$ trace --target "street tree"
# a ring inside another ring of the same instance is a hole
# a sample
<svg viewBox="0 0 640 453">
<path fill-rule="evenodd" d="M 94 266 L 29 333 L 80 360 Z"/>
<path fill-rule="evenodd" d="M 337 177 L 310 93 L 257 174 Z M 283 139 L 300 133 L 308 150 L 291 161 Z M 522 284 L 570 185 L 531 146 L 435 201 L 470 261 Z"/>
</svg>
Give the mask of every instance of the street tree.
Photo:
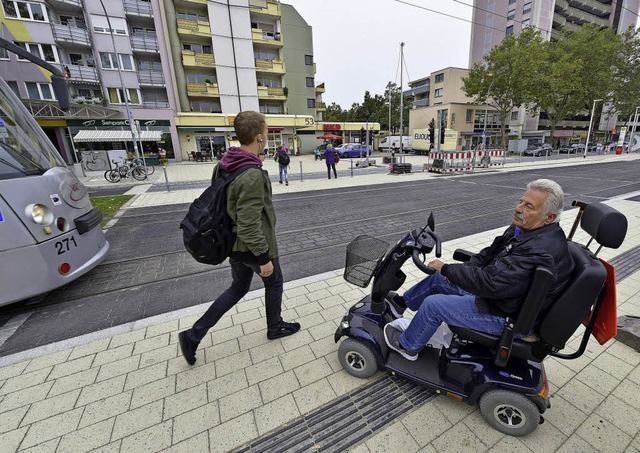
<svg viewBox="0 0 640 453">
<path fill-rule="evenodd" d="M 510 118 L 511 111 L 524 105 L 527 106 L 532 102 L 535 90 L 540 86 L 539 78 L 544 69 L 540 67 L 544 52 L 543 41 L 538 31 L 532 27 L 525 27 L 518 36 L 508 35 L 484 57 L 484 63 L 477 63 L 471 68 L 468 76 L 463 78 L 463 88 L 466 95 L 474 98 L 476 102 L 493 107 L 500 114 L 501 145 L 506 147 L 506 126 Z"/>
<path fill-rule="evenodd" d="M 633 115 L 637 106 L 640 106 L 640 31 L 630 29 L 620 36 L 620 46 L 615 60 L 613 72 L 614 90 L 611 100 L 613 107 L 613 111 L 618 114 L 621 120 L 625 120 Z"/>
<path fill-rule="evenodd" d="M 586 111 L 590 111 L 594 99 L 606 100 L 614 88 L 613 69 L 619 46 L 619 38 L 611 28 L 602 29 L 590 24 L 586 24 L 573 31 L 563 30 L 556 40 L 544 43 L 544 59 L 540 61 L 541 70 L 536 78 L 539 87 L 533 92 L 535 108 L 545 113 L 550 123 L 550 134 L 549 139 L 552 143 L 555 130 L 560 122 Z"/>
</svg>

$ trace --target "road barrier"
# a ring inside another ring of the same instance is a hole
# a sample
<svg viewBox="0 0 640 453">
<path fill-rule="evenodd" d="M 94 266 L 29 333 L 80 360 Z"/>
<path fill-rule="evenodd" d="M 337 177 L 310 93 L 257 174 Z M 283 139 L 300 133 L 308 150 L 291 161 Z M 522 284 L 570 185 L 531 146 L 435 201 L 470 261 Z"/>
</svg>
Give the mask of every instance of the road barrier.
<svg viewBox="0 0 640 453">
<path fill-rule="evenodd" d="M 503 165 L 503 161 L 505 153 L 505 151 L 496 149 L 494 150 L 489 150 L 475 151 L 475 156 L 472 161 L 474 168 L 487 168 L 495 166 L 499 166 Z M 499 162 L 498 158 L 502 158 Z"/>
<path fill-rule="evenodd" d="M 466 172 L 471 171 L 472 165 L 473 152 L 469 151 L 448 151 L 442 152 L 430 153 L 433 158 L 430 166 L 429 171 L 439 173 Z"/>
</svg>

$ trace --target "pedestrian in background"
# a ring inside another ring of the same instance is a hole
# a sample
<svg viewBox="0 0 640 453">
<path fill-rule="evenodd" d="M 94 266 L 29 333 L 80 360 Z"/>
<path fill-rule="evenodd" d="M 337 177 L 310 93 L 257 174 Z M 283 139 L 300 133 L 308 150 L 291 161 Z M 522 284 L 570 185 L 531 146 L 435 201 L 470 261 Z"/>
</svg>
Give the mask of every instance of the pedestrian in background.
<svg viewBox="0 0 640 453">
<path fill-rule="evenodd" d="M 278 249 L 275 230 L 276 222 L 275 212 L 272 201 L 272 190 L 268 172 L 262 168 L 268 134 L 265 116 L 252 110 L 238 113 L 234 120 L 234 128 L 241 146 L 229 149 L 214 170 L 213 181 L 217 178 L 220 172 L 231 173 L 240 167 L 247 165 L 256 165 L 246 170 L 230 183 L 227 189 L 227 211 L 234 225 L 234 230 L 237 236 L 229 260 L 233 283 L 214 301 L 201 318 L 197 320 L 191 328 L 179 333 L 179 341 L 181 352 L 189 365 L 193 365 L 196 361 L 195 353 L 198 346 L 207 333 L 220 319 L 229 310 L 249 291 L 254 272 L 261 277 L 265 287 L 265 307 L 267 322 L 267 339 L 272 340 L 291 335 L 299 331 L 301 325 L 296 322 L 284 322 L 281 317 L 283 279 L 278 256 Z"/>
<path fill-rule="evenodd" d="M 327 167 L 328 179 L 331 179 L 331 170 L 332 168 L 335 177 L 337 180 L 337 173 L 335 165 L 336 160 L 335 157 L 335 151 L 332 144 L 328 143 L 324 153 L 325 162 Z"/>
<path fill-rule="evenodd" d="M 283 173 L 284 175 L 285 185 L 289 186 L 288 185 L 288 167 L 290 163 L 290 157 L 288 152 L 288 148 L 284 145 L 278 146 L 275 156 L 275 160 L 278 162 L 279 170 L 279 183 L 282 184 L 283 182 Z"/>
</svg>

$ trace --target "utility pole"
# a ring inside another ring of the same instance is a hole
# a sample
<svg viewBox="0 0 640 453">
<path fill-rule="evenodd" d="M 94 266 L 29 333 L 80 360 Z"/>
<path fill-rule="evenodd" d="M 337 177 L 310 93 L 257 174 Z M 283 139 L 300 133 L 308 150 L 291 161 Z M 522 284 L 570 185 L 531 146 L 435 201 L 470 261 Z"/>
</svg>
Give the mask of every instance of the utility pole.
<svg viewBox="0 0 640 453">
<path fill-rule="evenodd" d="M 400 150 L 401 162 L 404 162 L 403 131 L 403 81 L 403 52 L 404 42 L 401 42 L 400 45 L 401 54 L 400 63 Z"/>
<path fill-rule="evenodd" d="M 440 141 L 441 132 L 442 124 L 442 110 L 438 110 L 438 125 L 437 123 L 438 129 L 438 133 L 436 137 L 434 133 L 434 135 L 436 140 L 436 152 L 439 153 L 441 144 Z"/>
</svg>

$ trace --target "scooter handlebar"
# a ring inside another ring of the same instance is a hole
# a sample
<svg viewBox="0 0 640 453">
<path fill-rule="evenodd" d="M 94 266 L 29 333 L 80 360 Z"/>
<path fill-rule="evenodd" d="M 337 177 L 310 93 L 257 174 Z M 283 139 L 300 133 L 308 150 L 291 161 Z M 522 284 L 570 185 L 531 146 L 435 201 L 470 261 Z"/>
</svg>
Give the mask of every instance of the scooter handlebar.
<svg viewBox="0 0 640 453">
<path fill-rule="evenodd" d="M 429 275 L 436 273 L 436 269 L 433 268 L 426 265 L 420 258 L 420 253 L 418 249 L 414 249 L 412 253 L 412 258 L 415 265 L 421 270 L 425 273 Z"/>
</svg>

